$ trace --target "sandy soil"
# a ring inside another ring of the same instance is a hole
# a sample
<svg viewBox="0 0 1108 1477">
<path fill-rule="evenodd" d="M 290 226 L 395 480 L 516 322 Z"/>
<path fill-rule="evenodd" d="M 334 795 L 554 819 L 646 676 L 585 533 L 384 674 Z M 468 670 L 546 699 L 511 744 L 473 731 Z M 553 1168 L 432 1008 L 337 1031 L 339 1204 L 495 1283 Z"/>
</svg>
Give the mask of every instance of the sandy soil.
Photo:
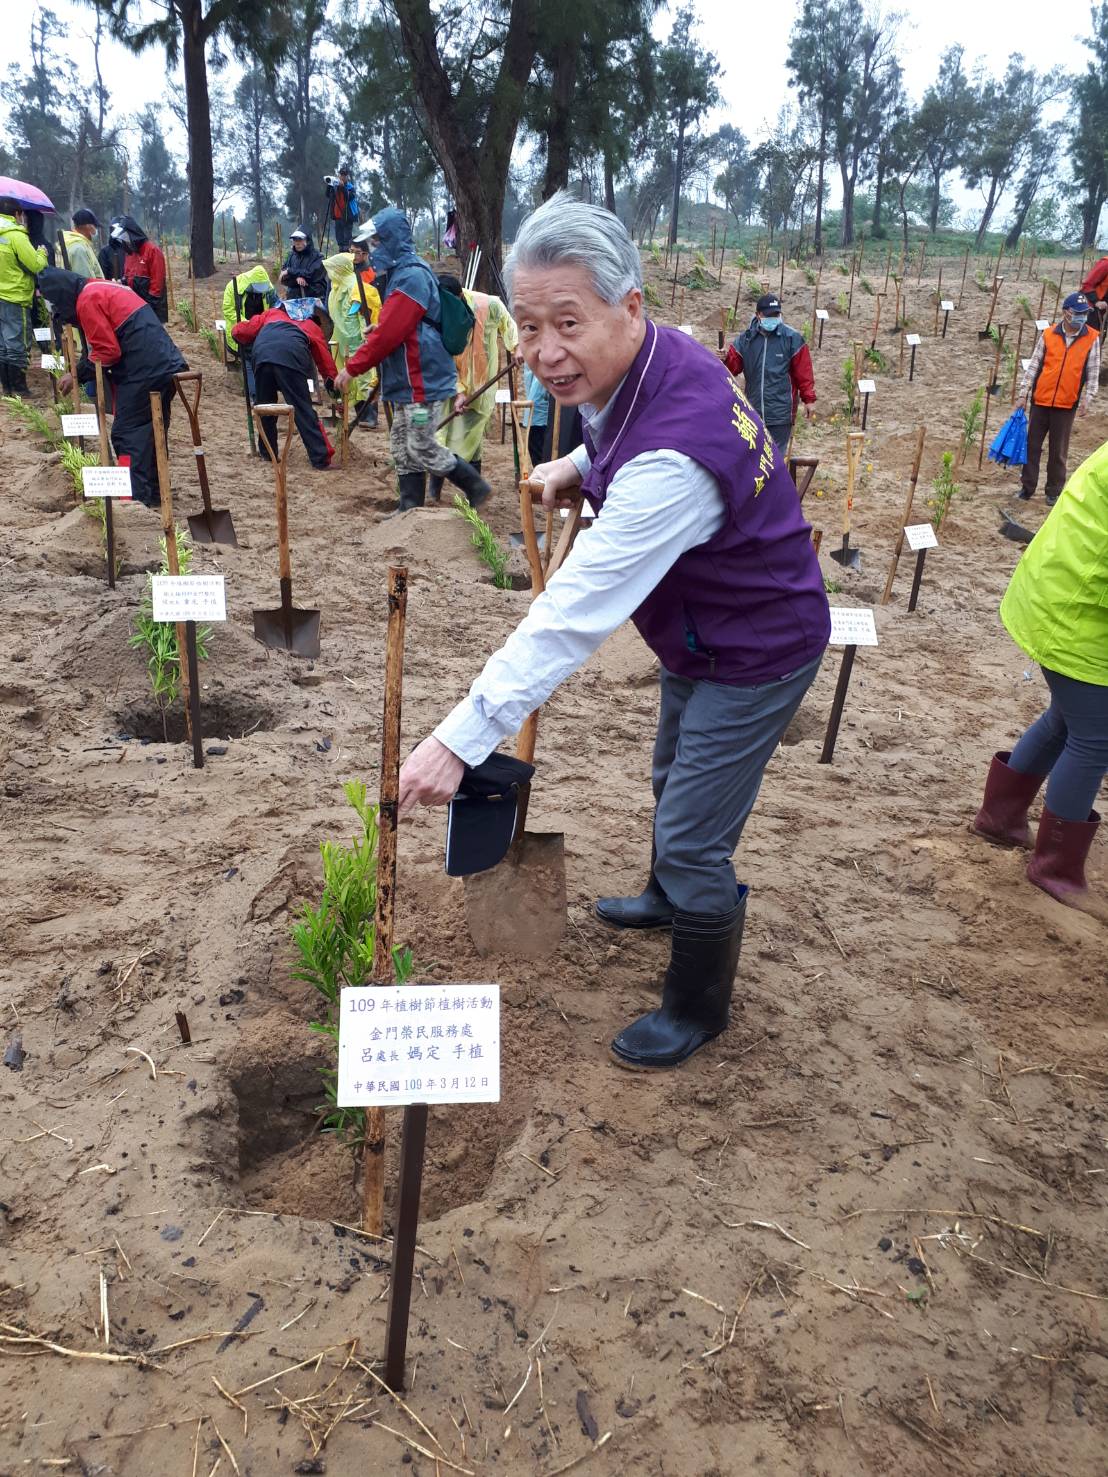
<svg viewBox="0 0 1108 1477">
<path fill-rule="evenodd" d="M 905 613 L 910 566 L 877 616 L 881 647 L 860 653 L 834 766 L 816 763 L 838 663 L 833 654 L 770 769 L 737 863 L 753 889 L 733 1028 L 680 1072 L 645 1078 L 615 1068 L 605 1043 L 653 998 L 667 941 L 608 932 L 590 913 L 596 893 L 638 887 L 648 856 L 655 668 L 632 629 L 624 629 L 553 700 L 542 725 L 533 824 L 566 833 L 571 926 L 557 956 L 541 964 L 477 957 L 466 931 L 461 886 L 442 875 L 443 816 L 424 815 L 401 835 L 398 932 L 431 980 L 499 980 L 504 996 L 503 1102 L 433 1112 L 411 1336 L 411 1420 L 360 1368 L 379 1358 L 389 1277 L 381 1246 L 351 1231 L 359 1207 L 349 1153 L 312 1132 L 321 1050 L 306 989 L 290 979 L 289 920 L 319 882 L 318 842 L 352 832 L 341 782 L 377 776 L 387 562 L 404 557 L 412 571 L 403 723 L 406 748 L 429 729 L 527 607 L 526 592 L 494 590 L 450 512 L 379 521 L 392 499 L 384 433 L 359 434 L 349 470 L 317 477 L 296 446 L 289 489 L 296 602 L 323 610 L 323 656 L 312 664 L 268 652 L 251 639 L 250 609 L 278 600 L 269 469 L 248 457 L 236 385 L 188 330 L 173 330 L 206 384 L 201 411 L 216 504 L 232 508 L 242 548 L 198 548 L 195 567 L 226 573 L 229 611 L 202 675 L 207 767 L 194 772 L 183 742 L 163 742 L 140 658 L 126 643 L 158 530 L 142 507 L 120 510 L 126 572 L 113 594 L 104 586 L 93 522 L 74 508 L 61 471 L 6 413 L 0 524 L 0 714 L 3 1039 L 22 1033 L 24 1070 L 0 1073 L 5 1132 L 0 1143 L 0 1474 L 305 1473 L 587 1472 L 653 1477 L 1103 1473 L 1108 1394 L 1104 1272 L 1106 931 L 1026 885 L 1020 857 L 991 849 L 966 833 L 990 755 L 1037 712 L 1043 687 L 1000 628 L 995 607 L 1020 551 L 994 533 L 1015 478 L 972 459 L 913 617 Z M 924 335 L 914 383 L 880 374 L 855 521 L 861 573 L 825 563 L 846 604 L 878 601 L 902 510 L 915 424 L 928 427 L 920 500 L 992 355 L 976 338 L 988 309 L 971 276 L 946 342 L 933 340 L 924 284 L 910 293 Z M 871 334 L 872 299 L 857 293 L 853 324 L 834 309 L 817 362 L 821 420 L 798 448 L 822 458 L 809 506 L 830 548 L 842 509 L 845 425 L 829 419 L 849 338 Z M 730 265 L 722 288 L 661 310 L 710 343 L 736 285 Z M 510 449 L 493 440 L 485 461 L 498 488 L 489 519 L 502 537 L 515 527 Z M 178 413 L 170 435 L 178 516 L 198 506 L 186 422 Z M 1076 428 L 1074 462 L 1103 436 L 1101 412 Z M 790 272 L 789 318 L 809 317 L 811 288 Z M 102 1274 L 111 1325 L 107 1363 L 99 1324 Z M 1014 323 L 1018 291 L 1009 278 L 998 317 Z M 1096 846 L 1091 879 L 1106 886 L 1105 846 Z M 174 1011 L 187 1012 L 194 1042 L 179 1044 Z"/>
</svg>

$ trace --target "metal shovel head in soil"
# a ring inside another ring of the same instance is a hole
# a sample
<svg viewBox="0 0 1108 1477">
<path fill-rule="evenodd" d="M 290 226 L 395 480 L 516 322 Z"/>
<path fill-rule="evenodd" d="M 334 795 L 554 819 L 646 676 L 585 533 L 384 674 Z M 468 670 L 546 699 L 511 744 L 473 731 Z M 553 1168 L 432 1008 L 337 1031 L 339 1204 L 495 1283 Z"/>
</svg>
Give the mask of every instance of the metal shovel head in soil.
<svg viewBox="0 0 1108 1477">
<path fill-rule="evenodd" d="M 273 464 L 275 480 L 281 604 L 277 609 L 256 609 L 252 612 L 255 639 L 274 649 L 285 650 L 302 657 L 314 658 L 320 654 L 320 633 L 321 615 L 319 609 L 296 609 L 292 602 L 291 560 L 289 547 L 286 472 L 292 429 L 292 407 L 282 404 L 267 404 L 253 407 L 261 440 Z M 285 432 L 279 456 L 268 440 L 263 422 L 270 418 L 284 418 Z"/>
<path fill-rule="evenodd" d="M 830 557 L 844 567 L 859 571 L 861 567 L 860 553 L 857 548 L 852 548 L 849 543 L 849 533 L 843 536 L 843 542 L 841 548 L 830 551 Z"/>
<path fill-rule="evenodd" d="M 226 545 L 238 548 L 238 542 L 231 514 L 227 509 L 213 509 L 199 422 L 199 406 L 202 389 L 202 373 L 191 371 L 174 376 L 175 389 L 184 407 L 189 423 L 203 505 L 203 512 L 188 515 L 187 520 L 190 534 L 195 543 Z"/>
<path fill-rule="evenodd" d="M 516 838 L 504 861 L 492 869 L 464 878 L 466 919 L 473 942 L 480 955 L 501 954 L 532 959 L 549 958 L 563 938 L 567 927 L 567 900 L 563 833 L 524 833 Z"/>
</svg>

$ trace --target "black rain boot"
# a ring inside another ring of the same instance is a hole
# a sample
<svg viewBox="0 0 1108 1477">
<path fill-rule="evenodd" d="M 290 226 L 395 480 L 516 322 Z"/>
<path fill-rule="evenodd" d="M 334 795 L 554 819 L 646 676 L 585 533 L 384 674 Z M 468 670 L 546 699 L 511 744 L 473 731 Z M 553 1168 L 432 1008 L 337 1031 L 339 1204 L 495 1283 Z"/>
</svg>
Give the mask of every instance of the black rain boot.
<svg viewBox="0 0 1108 1477">
<path fill-rule="evenodd" d="M 454 468 L 446 474 L 447 479 L 456 485 L 467 498 L 473 509 L 478 509 L 491 493 L 491 486 L 481 476 L 474 466 L 456 456 Z"/>
<path fill-rule="evenodd" d="M 633 897 L 606 897 L 598 899 L 595 906 L 596 914 L 604 921 L 619 928 L 648 929 L 668 927 L 673 924 L 674 910 L 655 875 L 656 849 L 652 847 L 651 865 L 649 879 L 642 893 Z"/>
<path fill-rule="evenodd" d="M 3 394 L 7 395 L 11 393 L 10 369 L 6 361 L 0 363 L 0 389 L 2 389 Z"/>
<path fill-rule="evenodd" d="M 11 393 L 24 398 L 29 398 L 30 390 L 28 386 L 24 369 L 19 367 L 8 365 L 8 375 Z"/>
<path fill-rule="evenodd" d="M 385 517 L 391 518 L 415 508 L 424 507 L 425 487 L 425 474 L 421 471 L 398 475 L 399 500 L 398 507 Z"/>
<path fill-rule="evenodd" d="M 661 1006 L 636 1020 L 617 1035 L 610 1048 L 619 1064 L 639 1069 L 664 1068 L 679 1065 L 726 1028 L 739 959 L 749 888 L 740 884 L 738 902 L 732 910 L 721 915 L 674 912 L 671 957 L 663 984 Z"/>
<path fill-rule="evenodd" d="M 433 476 L 429 480 L 429 486 L 427 500 L 429 504 L 439 505 L 441 500 L 441 494 L 444 478 Z"/>
</svg>

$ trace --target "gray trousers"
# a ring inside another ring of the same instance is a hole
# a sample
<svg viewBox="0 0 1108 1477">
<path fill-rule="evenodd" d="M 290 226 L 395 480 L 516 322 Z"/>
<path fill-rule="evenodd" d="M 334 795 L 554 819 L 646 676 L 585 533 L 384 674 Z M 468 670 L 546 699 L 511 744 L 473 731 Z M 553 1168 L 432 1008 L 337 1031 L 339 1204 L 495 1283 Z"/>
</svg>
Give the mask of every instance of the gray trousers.
<svg viewBox="0 0 1108 1477">
<path fill-rule="evenodd" d="M 0 299 L 0 361 L 15 370 L 26 371 L 29 360 L 29 346 L 31 339 L 29 307 L 21 304 Z"/>
<path fill-rule="evenodd" d="M 783 678 L 751 688 L 677 677 L 663 668 L 660 675 L 661 703 L 653 761 L 655 876 L 677 911 L 719 915 L 736 906 L 736 879 L 731 859 L 759 791 L 764 769 L 820 667 L 821 657 Z"/>
<path fill-rule="evenodd" d="M 435 427 L 438 418 L 436 405 L 430 404 L 418 407 L 411 404 L 396 404 L 393 411 L 393 420 L 390 436 L 390 448 L 398 476 L 420 472 L 427 472 L 443 478 L 453 471 L 457 460 L 455 454 L 435 439 Z M 418 410 L 427 411 L 428 419 L 421 425 L 413 423 L 413 413 Z"/>
</svg>

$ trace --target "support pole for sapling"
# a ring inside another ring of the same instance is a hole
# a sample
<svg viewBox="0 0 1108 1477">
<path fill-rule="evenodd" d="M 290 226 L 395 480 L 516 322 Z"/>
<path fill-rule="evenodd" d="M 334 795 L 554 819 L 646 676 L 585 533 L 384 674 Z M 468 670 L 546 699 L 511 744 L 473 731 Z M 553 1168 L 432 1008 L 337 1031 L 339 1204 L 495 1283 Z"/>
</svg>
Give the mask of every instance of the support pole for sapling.
<svg viewBox="0 0 1108 1477">
<path fill-rule="evenodd" d="M 917 551 L 917 555 L 910 595 L 907 608 L 908 613 L 913 613 L 916 609 L 919 592 L 924 570 L 924 566 L 927 550 L 926 548 L 922 548 Z"/>
<path fill-rule="evenodd" d="M 1020 319 L 1012 381 L 1010 404 L 1014 407 L 1016 396 L 1016 390 L 1020 375 L 1021 363 L 1022 340 L 1025 324 L 1024 320 Z"/>
<path fill-rule="evenodd" d="M 898 566 L 906 537 L 904 530 L 910 521 L 917 485 L 925 436 L 925 425 L 920 425 L 917 429 L 917 438 L 910 476 L 909 488 L 900 528 L 881 600 L 882 606 L 889 603 Z"/>
<path fill-rule="evenodd" d="M 832 763 L 857 647 L 853 644 L 846 644 L 844 649 L 831 711 L 819 763 L 826 764 Z"/>
</svg>

